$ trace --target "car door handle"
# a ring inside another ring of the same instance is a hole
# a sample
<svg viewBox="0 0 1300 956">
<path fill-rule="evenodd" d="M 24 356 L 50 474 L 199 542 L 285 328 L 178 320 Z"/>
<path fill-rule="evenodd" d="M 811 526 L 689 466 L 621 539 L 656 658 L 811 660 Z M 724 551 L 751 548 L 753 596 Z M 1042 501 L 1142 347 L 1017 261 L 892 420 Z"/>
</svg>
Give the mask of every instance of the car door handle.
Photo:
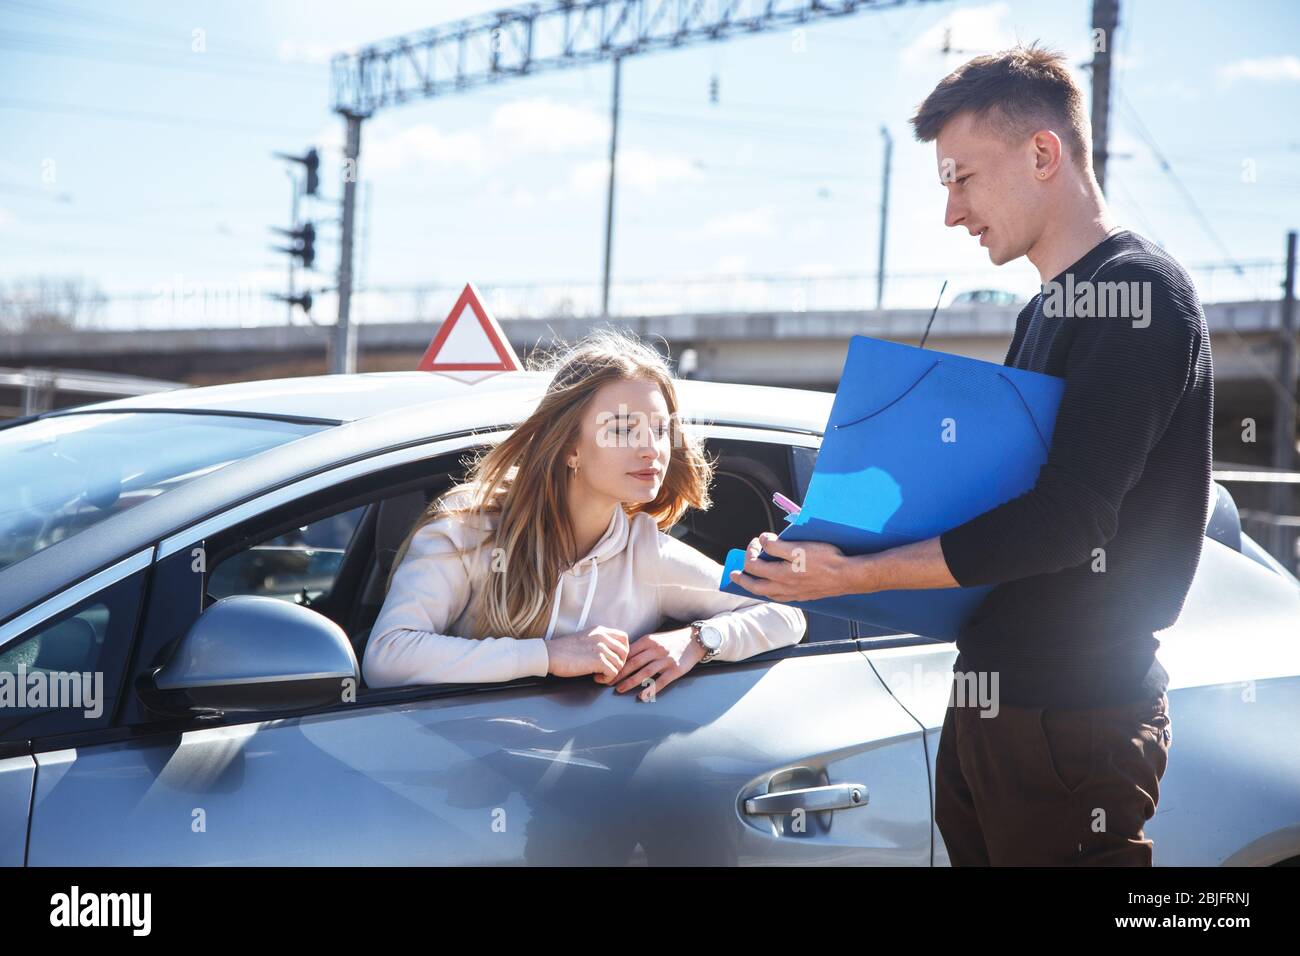
<svg viewBox="0 0 1300 956">
<path fill-rule="evenodd" d="M 750 797 L 745 800 L 745 813 L 752 815 L 785 815 L 802 808 L 805 812 L 821 812 L 853 808 L 867 805 L 869 798 L 865 785 L 854 783 L 832 785 L 781 791 Z"/>
</svg>

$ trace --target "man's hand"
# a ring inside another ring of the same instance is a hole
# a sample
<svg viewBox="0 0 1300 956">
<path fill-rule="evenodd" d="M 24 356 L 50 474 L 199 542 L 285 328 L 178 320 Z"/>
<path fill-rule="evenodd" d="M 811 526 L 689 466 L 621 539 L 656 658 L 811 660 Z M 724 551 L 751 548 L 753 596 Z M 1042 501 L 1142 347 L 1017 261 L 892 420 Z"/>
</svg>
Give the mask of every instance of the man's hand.
<svg viewBox="0 0 1300 956">
<path fill-rule="evenodd" d="M 939 536 L 869 555 L 849 556 L 833 545 L 821 542 L 786 542 L 769 531 L 750 542 L 743 571 L 733 571 L 730 579 L 752 593 L 781 604 L 848 594 L 868 594 L 886 590 L 951 588 L 960 586 L 947 567 Z M 765 560 L 759 556 L 762 551 L 782 559 L 778 561 Z"/>
<path fill-rule="evenodd" d="M 750 542 L 743 570 L 731 572 L 731 580 L 752 593 L 779 603 L 806 601 L 845 594 L 866 593 L 870 588 L 862 579 L 863 560 L 845 555 L 838 547 L 828 543 L 807 541 L 794 542 L 782 541 L 775 533 L 765 532 Z M 763 552 L 783 560 L 771 562 L 759 556 Z"/>
<path fill-rule="evenodd" d="M 618 694 L 639 687 L 644 687 L 638 698 L 643 701 L 651 700 L 671 683 L 691 670 L 704 656 L 704 648 L 692 638 L 691 627 L 669 631 L 647 634 L 632 642 L 628 651 L 626 662 L 611 682 L 615 684 Z"/>
</svg>

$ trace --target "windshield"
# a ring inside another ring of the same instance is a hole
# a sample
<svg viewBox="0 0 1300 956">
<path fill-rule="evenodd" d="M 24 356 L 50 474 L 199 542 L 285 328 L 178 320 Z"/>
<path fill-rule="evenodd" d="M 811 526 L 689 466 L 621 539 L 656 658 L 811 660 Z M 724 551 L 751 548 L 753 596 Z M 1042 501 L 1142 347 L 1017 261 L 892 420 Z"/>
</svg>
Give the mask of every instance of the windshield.
<svg viewBox="0 0 1300 956">
<path fill-rule="evenodd" d="M 55 416 L 0 430 L 0 568 L 7 567 L 98 523 L 223 466 L 329 426 L 209 414 L 123 412 Z"/>
</svg>

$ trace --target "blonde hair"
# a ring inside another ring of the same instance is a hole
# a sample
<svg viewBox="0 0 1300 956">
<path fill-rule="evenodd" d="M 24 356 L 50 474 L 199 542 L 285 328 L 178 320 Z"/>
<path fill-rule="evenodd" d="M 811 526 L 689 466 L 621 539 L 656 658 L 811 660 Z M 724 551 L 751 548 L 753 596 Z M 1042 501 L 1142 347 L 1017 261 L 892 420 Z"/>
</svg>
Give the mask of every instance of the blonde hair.
<svg viewBox="0 0 1300 956">
<path fill-rule="evenodd" d="M 713 468 L 699 440 L 683 429 L 671 369 L 663 357 L 629 331 L 602 327 L 572 346 L 561 345 L 526 362 L 530 369 L 554 374 L 536 410 L 499 444 L 480 451 L 468 466 L 466 478 L 434 502 L 417 520 L 398 551 L 388 582 L 404 557 L 415 534 L 428 523 L 447 517 L 460 521 L 488 514 L 499 516 L 497 527 L 475 550 L 487 545 L 503 550 L 509 573 L 488 573 L 488 585 L 473 588 L 468 636 L 543 636 L 549 619 L 554 588 L 560 574 L 580 557 L 568 513 L 569 482 L 565 451 L 578 442 L 590 402 L 602 386 L 617 381 L 642 380 L 657 383 L 669 410 L 670 457 L 659 492 L 652 501 L 622 506 L 628 517 L 648 513 L 663 532 L 672 527 L 689 508 L 708 509 Z M 448 504 L 452 496 L 462 496 L 459 504 Z"/>
</svg>

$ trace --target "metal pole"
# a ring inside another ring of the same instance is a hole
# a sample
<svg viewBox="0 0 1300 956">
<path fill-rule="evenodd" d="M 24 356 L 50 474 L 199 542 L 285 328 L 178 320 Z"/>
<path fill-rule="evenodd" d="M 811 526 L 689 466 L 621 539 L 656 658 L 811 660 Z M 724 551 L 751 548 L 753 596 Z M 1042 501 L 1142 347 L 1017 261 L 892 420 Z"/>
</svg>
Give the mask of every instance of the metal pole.
<svg viewBox="0 0 1300 956">
<path fill-rule="evenodd" d="M 885 272 L 885 260 L 890 178 L 893 140 L 886 126 L 882 125 L 880 130 L 884 141 L 884 155 L 878 256 L 877 275 L 876 306 L 877 310 L 882 309 Z"/>
<path fill-rule="evenodd" d="M 1093 43 L 1100 48 L 1095 50 L 1091 66 L 1092 75 L 1091 82 L 1092 92 L 1091 115 L 1092 137 L 1092 159 L 1094 175 L 1104 195 L 1108 148 L 1108 129 L 1110 106 L 1111 51 L 1113 47 L 1118 24 L 1119 0 L 1094 0 L 1092 10 L 1092 27 L 1094 31 L 1101 30 L 1100 44 Z"/>
<path fill-rule="evenodd" d="M 1278 470 L 1291 472 L 1295 463 L 1296 428 L 1297 338 L 1295 311 L 1295 294 L 1297 231 L 1287 232 L 1286 247 L 1286 267 L 1281 306 L 1280 378 L 1286 392 L 1277 394 L 1273 448 L 1273 465 Z M 1295 568 L 1295 531 L 1279 522 L 1274 525 L 1274 556 L 1291 570 Z M 1291 513 L 1292 498 L 1291 485 L 1276 480 L 1272 489 L 1272 513 L 1279 519 Z"/>
<path fill-rule="evenodd" d="M 356 368 L 356 348 L 355 331 L 350 324 L 350 301 L 351 297 L 356 196 L 357 181 L 359 177 L 359 157 L 362 116 L 352 113 L 346 113 L 346 136 L 341 248 L 338 276 L 338 313 L 331 355 L 331 373 L 352 374 Z"/>
<path fill-rule="evenodd" d="M 621 56 L 613 59 L 613 88 L 610 151 L 605 235 L 601 317 L 608 318 L 611 278 L 612 237 L 613 229 L 616 163 L 620 96 Z"/>
</svg>

